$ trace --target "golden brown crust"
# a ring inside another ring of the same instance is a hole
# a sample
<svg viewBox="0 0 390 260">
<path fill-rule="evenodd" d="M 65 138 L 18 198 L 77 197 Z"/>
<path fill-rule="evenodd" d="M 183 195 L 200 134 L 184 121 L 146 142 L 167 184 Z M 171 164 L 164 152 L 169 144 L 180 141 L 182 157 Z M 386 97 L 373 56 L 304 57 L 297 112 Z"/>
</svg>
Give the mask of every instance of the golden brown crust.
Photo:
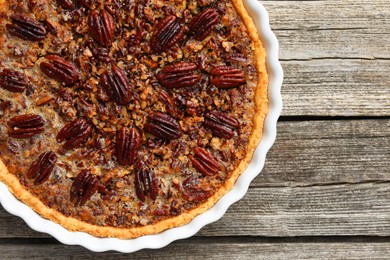
<svg viewBox="0 0 390 260">
<path fill-rule="evenodd" d="M 247 147 L 247 152 L 245 158 L 234 171 L 231 176 L 217 192 L 196 208 L 171 218 L 149 225 L 127 229 L 112 227 L 105 227 L 89 224 L 74 218 L 65 216 L 61 213 L 48 207 L 23 187 L 16 176 L 8 172 L 4 164 L 0 159 L 0 180 L 6 184 L 14 195 L 42 216 L 60 224 L 69 230 L 86 232 L 98 237 L 115 237 L 123 239 L 135 238 L 144 235 L 158 233 L 170 228 L 184 225 L 188 223 L 196 216 L 204 212 L 210 208 L 226 193 L 231 190 L 237 179 L 247 167 L 258 144 L 262 136 L 264 119 L 268 111 L 267 89 L 268 85 L 268 77 L 265 64 L 265 52 L 254 24 L 247 12 L 241 0 L 231 0 L 237 12 L 241 17 L 245 25 L 248 29 L 250 37 L 254 45 L 254 51 L 257 61 L 256 65 L 259 76 L 259 80 L 255 96 L 256 112 L 255 110 L 253 129 Z M 0 11 L 4 4 L 4 0 L 0 0 Z"/>
</svg>

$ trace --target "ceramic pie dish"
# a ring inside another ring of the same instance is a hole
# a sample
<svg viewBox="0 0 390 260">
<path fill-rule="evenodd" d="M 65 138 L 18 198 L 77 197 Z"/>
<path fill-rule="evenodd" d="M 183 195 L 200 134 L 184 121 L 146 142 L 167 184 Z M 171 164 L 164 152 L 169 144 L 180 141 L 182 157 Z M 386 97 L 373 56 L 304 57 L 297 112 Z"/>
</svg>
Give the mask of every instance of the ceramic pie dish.
<svg viewBox="0 0 390 260">
<path fill-rule="evenodd" d="M 24 160 L 12 165 L 10 146 L 2 146 L 3 159 L 8 167 L 2 170 L 2 179 L 14 194 L 29 206 L 14 198 L 3 184 L 1 188 L 1 202 L 8 211 L 23 218 L 34 229 L 51 234 L 63 243 L 82 245 L 94 251 L 114 250 L 130 252 L 143 248 L 158 248 L 178 239 L 191 236 L 203 226 L 221 217 L 229 206 L 244 195 L 251 181 L 263 167 L 265 154 L 273 143 L 276 133 L 276 122 L 281 110 L 280 88 L 282 73 L 278 60 L 278 44 L 269 27 L 266 11 L 257 1 L 244 1 L 245 8 L 240 1 L 223 1 L 218 5 L 204 0 L 197 6 L 186 6 L 182 12 L 180 3 L 172 8 L 163 8 L 151 18 L 145 16 L 160 2 L 150 5 L 145 1 L 139 1 L 145 4 L 142 8 L 136 7 L 133 17 L 126 17 L 126 21 L 134 24 L 118 26 L 118 16 L 112 7 L 83 7 L 87 13 L 86 26 L 73 26 L 73 39 L 77 37 L 76 46 L 82 46 L 81 58 L 75 59 L 71 41 L 68 49 L 56 52 L 51 34 L 58 34 L 57 20 L 45 19 L 45 26 L 21 14 L 11 15 L 11 23 L 7 25 L 8 33 L 17 38 L 40 43 L 45 52 L 31 63 L 32 72 L 45 80 L 36 84 L 42 89 L 30 91 L 18 72 L 3 70 L 2 75 L 18 79 L 23 84 L 2 84 L 7 93 L 2 98 L 11 96 L 8 92 L 17 93 L 15 99 L 26 93 L 29 106 L 36 101 L 42 104 L 33 108 L 23 107 L 7 119 L 9 143 L 24 148 L 23 156 L 29 163 L 23 167 Z M 55 109 L 62 92 L 70 92 L 75 103 L 76 115 L 69 113 L 62 117 L 48 111 Z M 95 95 L 106 105 L 104 111 L 115 112 L 118 119 L 114 121 L 110 116 L 95 117 L 93 100 L 96 84 L 106 95 Z M 91 166 L 92 151 L 88 158 L 83 154 L 90 145 L 96 150 L 95 140 L 105 139 L 106 146 L 99 145 L 99 155 L 110 157 L 105 162 L 99 161 Z M 139 16 L 143 16 L 138 26 L 147 28 L 148 19 L 155 19 L 144 40 L 139 40 L 136 31 L 128 29 L 135 26 Z M 225 55 L 212 47 L 221 39 L 220 45 L 228 54 L 233 45 L 246 55 Z M 224 34 L 222 24 L 240 29 L 232 44 L 224 35 L 235 35 L 234 30 Z M 42 100 L 42 93 L 52 93 L 57 98 L 53 108 Z M 82 59 L 84 54 L 89 62 L 98 69 L 84 69 Z M 58 1 L 63 9 L 73 9 L 71 1 Z M 121 42 L 118 37 L 133 44 L 120 51 Z M 45 140 L 47 147 L 29 148 Z M 149 92 L 163 100 L 144 98 Z M 227 158 L 225 146 L 236 151 Z M 252 19 L 262 37 L 260 42 L 253 26 Z M 234 15 L 241 17 L 244 22 L 235 23 Z M 208 95 L 214 97 L 214 102 L 206 103 Z M 265 69 L 264 50 L 261 43 L 265 46 L 267 69 Z M 49 48 L 45 47 L 47 39 L 52 39 Z M 253 110 L 254 119 L 246 120 Z M 226 98 L 231 102 L 226 106 L 222 106 Z M 134 115 L 141 111 L 140 121 Z M 130 114 L 134 120 L 125 120 Z M 196 126 L 192 133 L 189 126 Z M 50 129 L 46 128 L 50 117 Z M 33 34 L 25 33 L 32 28 Z M 254 97 L 245 100 L 245 95 Z M 82 109 L 83 104 L 91 109 Z M 61 38 L 65 41 L 66 31 Z M 235 103 L 235 110 L 229 107 Z M 107 144 L 113 138 L 113 145 Z M 187 35 L 184 44 L 183 35 Z"/>
</svg>

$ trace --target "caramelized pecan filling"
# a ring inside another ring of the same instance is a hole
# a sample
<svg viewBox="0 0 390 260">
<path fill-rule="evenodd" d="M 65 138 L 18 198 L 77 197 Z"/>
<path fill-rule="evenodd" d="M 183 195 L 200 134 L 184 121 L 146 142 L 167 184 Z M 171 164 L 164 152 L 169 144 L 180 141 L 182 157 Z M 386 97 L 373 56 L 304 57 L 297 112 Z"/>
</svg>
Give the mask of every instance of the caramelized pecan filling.
<svg viewBox="0 0 390 260">
<path fill-rule="evenodd" d="M 253 125 L 254 97 L 258 80 L 256 60 L 246 27 L 229 0 L 212 1 L 137 0 L 133 1 L 43 0 L 9 0 L 0 14 L 0 155 L 9 170 L 17 176 L 24 187 L 48 206 L 64 214 L 95 225 L 127 228 L 155 223 L 195 208 L 221 188 L 244 157 Z"/>
</svg>

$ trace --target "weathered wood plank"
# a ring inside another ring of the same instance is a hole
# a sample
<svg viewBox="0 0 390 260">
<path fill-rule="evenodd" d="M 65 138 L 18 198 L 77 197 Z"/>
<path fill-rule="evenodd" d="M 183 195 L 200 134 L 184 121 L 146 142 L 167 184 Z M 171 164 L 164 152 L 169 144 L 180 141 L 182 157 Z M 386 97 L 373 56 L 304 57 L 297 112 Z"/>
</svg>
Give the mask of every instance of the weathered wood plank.
<svg viewBox="0 0 390 260">
<path fill-rule="evenodd" d="M 98 253 L 93 253 L 80 247 L 73 246 L 73 247 L 55 244 L 24 244 L 20 245 L 16 244 L 6 244 L 0 245 L 0 253 L 3 259 L 29 259 L 36 258 L 40 259 L 50 256 L 55 256 L 55 259 L 120 259 L 176 259 L 180 260 L 185 259 L 230 259 L 234 260 L 239 259 L 339 259 L 343 258 L 354 259 L 384 259 L 388 257 L 388 253 L 390 249 L 390 243 L 370 243 L 362 242 L 344 243 L 340 242 L 334 243 L 328 242 L 324 242 L 284 243 L 258 242 L 254 240 L 247 242 L 232 241 L 224 239 L 191 239 L 189 240 L 175 242 L 165 248 L 157 250 L 144 250 L 130 254 L 123 254 L 114 252 Z"/>
<path fill-rule="evenodd" d="M 285 77 L 282 89 L 282 95 L 284 103 L 282 115 L 289 116 L 311 115 L 314 116 L 390 116 L 390 60 L 360 60 L 338 59 L 319 59 L 321 60 L 297 61 L 283 61 L 282 64 L 285 73 Z"/>
<path fill-rule="evenodd" d="M 332 0 L 330 1 L 261 1 L 266 8 L 270 16 L 270 23 L 272 28 L 276 33 L 281 44 L 281 59 L 285 60 L 298 59 L 296 60 L 327 58 L 382 59 L 386 59 L 390 58 L 390 38 L 386 36 L 390 35 L 390 2 L 385 0 L 367 1 L 339 0 Z"/>
<path fill-rule="evenodd" d="M 264 188 L 251 188 L 243 199 L 231 207 L 222 219 L 203 228 L 197 235 L 201 236 L 267 236 L 271 237 L 288 236 L 371 236 L 390 236 L 390 183 L 367 183 L 365 184 L 338 185 L 303 187 Z M 7 214 L 1 209 L 0 224 L 0 238 L 15 237 L 23 238 L 36 237 L 49 237 L 32 231 L 20 220 Z"/>
<path fill-rule="evenodd" d="M 222 220 L 212 224 L 200 231 L 199 235 L 216 236 L 236 236 L 241 235 L 264 236 L 324 236 L 347 235 L 367 235 L 390 236 L 390 183 L 366 183 L 368 184 L 338 185 L 288 188 L 253 188 L 249 190 L 245 198 L 230 208 Z"/>
<path fill-rule="evenodd" d="M 308 186 L 317 184 L 322 185 L 336 183 L 354 183 L 371 181 L 375 182 L 390 181 L 390 120 L 332 120 L 328 121 L 284 122 L 278 122 L 278 133 L 276 142 L 267 156 L 265 167 L 263 171 L 254 181 L 251 185 L 256 187 L 271 186 Z"/>
<path fill-rule="evenodd" d="M 390 37 L 386 37 L 390 34 L 390 2 L 385 0 L 369 1 L 338 0 L 334 1 L 262 1 L 270 15 L 270 23 L 280 43 L 280 57 L 285 73 L 285 79 L 282 91 L 284 99 L 284 106 L 283 115 L 324 115 L 359 116 L 390 115 L 390 72 Z"/>
</svg>

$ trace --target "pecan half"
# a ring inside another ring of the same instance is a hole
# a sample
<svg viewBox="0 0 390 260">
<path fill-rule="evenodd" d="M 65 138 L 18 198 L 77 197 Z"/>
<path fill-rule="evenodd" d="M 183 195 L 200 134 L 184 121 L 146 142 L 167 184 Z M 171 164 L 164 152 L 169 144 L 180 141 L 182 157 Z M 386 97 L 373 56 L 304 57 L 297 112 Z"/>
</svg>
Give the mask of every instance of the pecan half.
<svg viewBox="0 0 390 260">
<path fill-rule="evenodd" d="M 55 55 L 48 55 L 45 57 L 47 61 L 41 62 L 40 67 L 43 73 L 47 75 L 49 77 L 54 79 L 67 85 L 71 85 L 73 84 L 78 80 L 79 76 L 79 72 L 77 68 L 70 62 L 67 61 L 59 56 Z"/>
<path fill-rule="evenodd" d="M 51 151 L 47 152 L 45 152 L 40 155 L 37 160 L 34 161 L 31 165 L 27 173 L 27 177 L 31 179 L 35 179 L 33 184 L 38 185 L 44 183 L 49 177 L 53 170 L 55 166 L 57 161 L 57 157 L 55 153 Z"/>
<path fill-rule="evenodd" d="M 10 34 L 22 39 L 32 41 L 38 41 L 43 40 L 46 36 L 47 33 L 45 27 L 37 21 L 29 17 L 23 15 L 17 14 L 12 14 L 11 17 L 11 24 L 6 24 L 7 29 Z"/>
<path fill-rule="evenodd" d="M 220 167 L 218 162 L 206 149 L 198 147 L 197 146 L 194 150 L 194 152 L 195 156 L 189 155 L 188 156 L 194 167 L 205 176 L 212 176 L 218 173 Z"/>
<path fill-rule="evenodd" d="M 92 127 L 87 123 L 85 119 L 80 118 L 66 124 L 59 133 L 58 133 L 56 138 L 59 143 L 66 141 L 63 146 L 63 149 L 67 150 L 71 150 L 81 146 L 81 145 L 85 143 L 90 136 L 92 132 Z"/>
<path fill-rule="evenodd" d="M 64 9 L 73 10 L 75 8 L 75 4 L 74 1 L 70 0 L 57 0 L 57 3 Z"/>
<path fill-rule="evenodd" d="M 100 44 L 105 47 L 110 47 L 114 38 L 115 26 L 115 22 L 113 18 L 107 11 L 103 10 L 99 13 L 93 9 L 88 16 L 88 20 L 89 32 L 92 37 Z"/>
<path fill-rule="evenodd" d="M 11 92 L 20 93 L 24 91 L 29 85 L 29 83 L 26 77 L 23 73 L 10 69 L 4 69 L 0 74 L 0 88 L 6 89 L 7 90 Z"/>
<path fill-rule="evenodd" d="M 179 62 L 174 64 L 170 65 L 164 67 L 157 76 L 158 81 L 159 80 L 160 84 L 167 88 L 178 88 L 189 87 L 194 85 L 200 81 L 201 77 L 199 74 L 195 74 L 197 67 L 196 63 Z"/>
<path fill-rule="evenodd" d="M 76 206 L 83 206 L 92 196 L 98 189 L 99 185 L 99 183 L 98 179 L 87 170 L 83 170 L 83 171 L 79 173 L 77 177 L 74 180 L 70 189 L 70 199 L 72 203 Z"/>
<path fill-rule="evenodd" d="M 220 15 L 217 10 L 218 9 L 211 8 L 207 8 L 201 12 L 196 15 L 192 20 L 189 25 L 189 32 L 194 35 L 194 39 L 201 41 L 204 39 L 214 30 L 220 19 Z"/>
<path fill-rule="evenodd" d="M 204 126 L 211 131 L 214 135 L 222 138 L 226 138 L 228 139 L 234 137 L 234 133 L 233 129 L 238 128 L 239 124 L 238 120 L 237 120 L 226 113 L 217 111 L 214 111 L 210 112 L 205 115 L 205 119 L 203 123 Z"/>
<path fill-rule="evenodd" d="M 181 128 L 178 122 L 174 119 L 168 115 L 163 113 L 157 112 L 153 112 L 149 115 L 148 120 L 148 124 L 147 122 L 144 126 L 144 130 L 157 137 L 164 140 L 173 140 L 179 138 L 182 134 Z"/>
<path fill-rule="evenodd" d="M 158 191 L 158 181 L 153 172 L 144 166 L 143 165 L 136 171 L 135 176 L 134 184 L 135 186 L 135 190 L 138 198 L 143 202 L 145 201 L 147 196 L 148 196 L 153 200 L 157 199 Z"/>
<path fill-rule="evenodd" d="M 101 83 L 110 98 L 120 105 L 127 105 L 130 101 L 131 95 L 130 91 L 131 91 L 130 85 L 126 76 L 123 70 L 119 67 L 113 66 L 111 74 L 106 70 L 101 76 Z"/>
<path fill-rule="evenodd" d="M 180 109 L 179 105 L 166 91 L 162 90 L 159 93 L 159 99 L 165 104 L 167 113 L 174 118 L 179 119 L 180 119 L 184 116 L 184 112 Z"/>
<path fill-rule="evenodd" d="M 141 137 L 137 129 L 133 128 L 129 129 L 125 127 L 123 127 L 117 131 L 116 138 L 116 154 L 118 163 L 122 165 L 129 165 L 133 164 L 136 158 L 138 150 L 139 150 L 141 142 Z"/>
<path fill-rule="evenodd" d="M 184 25 L 180 23 L 174 15 L 170 15 L 163 18 L 157 25 L 154 32 L 150 42 L 150 46 L 153 52 L 157 53 L 165 51 L 175 45 L 178 41 L 182 39 L 184 35 Z"/>
<path fill-rule="evenodd" d="M 24 138 L 28 138 L 40 133 L 44 130 L 44 122 L 41 116 L 32 114 L 24 114 L 26 115 L 22 115 L 16 116 L 14 117 L 9 120 L 8 124 L 11 128 L 8 133 L 10 137 L 21 139 Z"/>
<path fill-rule="evenodd" d="M 13 104 L 9 101 L 1 101 L 1 98 L 0 100 L 0 118 L 6 114 L 7 113 L 8 113 L 12 105 Z"/>
<path fill-rule="evenodd" d="M 210 190 L 200 184 L 198 177 L 196 175 L 192 175 L 183 181 L 182 186 L 181 184 L 180 190 L 184 198 L 189 201 L 195 202 L 199 202 L 203 201 L 208 198 L 212 195 L 212 190 Z"/>
<path fill-rule="evenodd" d="M 212 68 L 210 72 L 211 76 L 211 83 L 219 88 L 223 88 L 224 89 L 228 88 L 232 88 L 240 86 L 246 83 L 246 80 L 244 72 L 239 69 L 233 67 L 227 66 L 217 66 Z"/>
</svg>

